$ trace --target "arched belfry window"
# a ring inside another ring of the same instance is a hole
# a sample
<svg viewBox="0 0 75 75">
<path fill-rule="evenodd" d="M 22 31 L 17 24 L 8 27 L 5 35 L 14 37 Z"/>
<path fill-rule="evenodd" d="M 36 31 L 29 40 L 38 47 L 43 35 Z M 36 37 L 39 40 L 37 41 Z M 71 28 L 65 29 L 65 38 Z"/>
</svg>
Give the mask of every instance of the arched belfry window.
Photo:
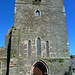
<svg viewBox="0 0 75 75">
<path fill-rule="evenodd" d="M 36 12 L 36 16 L 40 16 L 40 11 L 38 9 Z"/>
<path fill-rule="evenodd" d="M 28 44 L 28 56 L 31 56 L 31 41 L 29 39 Z"/>
<path fill-rule="evenodd" d="M 39 37 L 38 36 L 37 43 L 37 56 L 41 56 L 41 42 Z"/>
<path fill-rule="evenodd" d="M 46 55 L 49 56 L 49 43 L 50 42 L 46 41 Z"/>
</svg>

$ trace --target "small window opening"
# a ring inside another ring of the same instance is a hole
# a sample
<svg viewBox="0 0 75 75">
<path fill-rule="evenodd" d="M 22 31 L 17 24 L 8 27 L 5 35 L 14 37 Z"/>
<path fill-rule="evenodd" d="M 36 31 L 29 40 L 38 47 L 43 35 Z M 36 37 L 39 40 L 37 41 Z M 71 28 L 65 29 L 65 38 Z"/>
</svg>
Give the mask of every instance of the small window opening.
<svg viewBox="0 0 75 75">
<path fill-rule="evenodd" d="M 49 56 L 49 43 L 50 42 L 46 41 L 46 55 Z"/>
<path fill-rule="evenodd" d="M 40 13 L 38 9 L 36 12 L 36 16 L 40 16 Z"/>
<path fill-rule="evenodd" d="M 28 56 L 31 56 L 31 41 L 29 39 L 28 44 Z"/>
<path fill-rule="evenodd" d="M 37 43 L 37 56 L 41 56 L 41 42 L 39 37 L 38 36 Z"/>
</svg>

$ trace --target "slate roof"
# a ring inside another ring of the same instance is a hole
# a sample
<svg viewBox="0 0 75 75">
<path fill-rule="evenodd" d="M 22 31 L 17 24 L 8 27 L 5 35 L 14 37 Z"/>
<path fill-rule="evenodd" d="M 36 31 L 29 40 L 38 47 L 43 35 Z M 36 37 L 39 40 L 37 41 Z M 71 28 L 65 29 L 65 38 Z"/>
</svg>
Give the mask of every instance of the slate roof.
<svg viewBox="0 0 75 75">
<path fill-rule="evenodd" d="M 75 59 L 71 59 L 71 61 L 73 65 L 73 69 L 75 69 Z"/>
</svg>

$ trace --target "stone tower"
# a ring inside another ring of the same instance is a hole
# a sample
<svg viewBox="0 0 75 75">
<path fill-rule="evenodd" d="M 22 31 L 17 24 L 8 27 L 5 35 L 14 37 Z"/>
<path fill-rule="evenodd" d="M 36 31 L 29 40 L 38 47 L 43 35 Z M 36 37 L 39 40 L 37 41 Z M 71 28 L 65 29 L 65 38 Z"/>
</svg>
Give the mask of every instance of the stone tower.
<svg viewBox="0 0 75 75">
<path fill-rule="evenodd" d="M 5 45 L 4 47 L 0 49 L 0 53 L 4 51 L 7 51 L 7 53 L 1 55 L 0 61 L 1 69 L 1 73 L 0 75 L 5 75 L 4 73 L 6 73 L 6 75 L 68 75 L 72 75 L 71 70 L 71 64 L 69 54 L 67 30 L 66 23 L 65 15 L 64 6 L 63 0 L 16 0 L 15 5 L 15 10 L 14 25 L 9 29 L 7 34 L 6 35 Z M 4 63 L 6 65 L 5 70 L 3 67 Z M 7 59 L 7 63 L 6 61 Z"/>
</svg>

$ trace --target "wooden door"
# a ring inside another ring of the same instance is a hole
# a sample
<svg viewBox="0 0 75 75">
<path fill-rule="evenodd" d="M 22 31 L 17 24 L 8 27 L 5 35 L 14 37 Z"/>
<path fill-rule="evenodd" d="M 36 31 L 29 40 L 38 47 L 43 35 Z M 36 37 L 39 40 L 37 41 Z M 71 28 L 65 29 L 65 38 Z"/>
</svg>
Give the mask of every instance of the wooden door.
<svg viewBox="0 0 75 75">
<path fill-rule="evenodd" d="M 43 72 L 39 69 L 41 68 L 35 67 L 34 66 L 33 74 L 31 75 L 43 75 Z"/>
</svg>

